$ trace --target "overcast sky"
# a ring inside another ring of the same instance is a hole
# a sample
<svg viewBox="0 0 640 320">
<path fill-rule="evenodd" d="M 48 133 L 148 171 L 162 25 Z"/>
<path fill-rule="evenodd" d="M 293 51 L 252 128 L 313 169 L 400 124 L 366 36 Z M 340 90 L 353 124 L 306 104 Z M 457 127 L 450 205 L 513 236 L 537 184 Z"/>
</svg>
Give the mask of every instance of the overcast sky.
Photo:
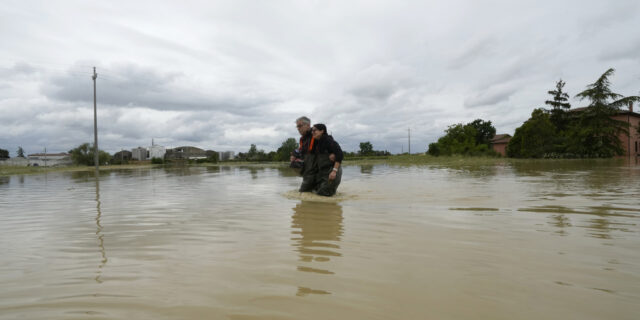
<svg viewBox="0 0 640 320">
<path fill-rule="evenodd" d="M 307 114 L 314 123 L 323 122 L 346 151 L 356 151 L 361 141 L 370 141 L 376 150 L 407 151 L 407 128 L 411 128 L 411 152 L 423 152 L 450 124 L 465 123 L 478 118 L 492 121 L 498 132 L 513 134 L 535 107 L 541 107 L 558 79 L 563 78 L 574 108 L 586 105 L 572 97 L 610 68 L 617 69 L 612 81 L 613 90 L 624 95 L 640 95 L 640 0 L 512 1 L 449 0 L 445 1 L 50 1 L 3 1 L 0 5 L 0 144 L 14 156 L 19 145 L 28 153 L 66 151 L 85 142 L 93 142 L 93 105 L 92 66 L 97 66 L 99 148 L 110 152 L 150 145 L 153 137 L 158 144 L 170 147 L 189 145 L 220 151 L 247 151 L 252 142 L 265 151 L 275 150 L 288 137 L 298 137 L 293 120 Z"/>
</svg>

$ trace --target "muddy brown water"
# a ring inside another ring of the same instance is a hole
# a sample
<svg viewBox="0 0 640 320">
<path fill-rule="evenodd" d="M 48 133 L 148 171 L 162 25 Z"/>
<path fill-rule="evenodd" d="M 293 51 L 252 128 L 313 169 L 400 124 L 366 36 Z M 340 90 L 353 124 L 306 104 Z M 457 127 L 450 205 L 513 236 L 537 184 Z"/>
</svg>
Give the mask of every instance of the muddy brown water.
<svg viewBox="0 0 640 320">
<path fill-rule="evenodd" d="M 79 172 L 24 176 L 0 177 L 0 319 L 638 319 L 640 304 L 640 167 L 616 162 L 559 162 L 518 163 L 492 166 L 346 166 L 338 197 L 328 199 L 296 192 L 300 179 L 287 168 L 235 167 L 201 167 L 146 169 L 102 172 L 97 179 L 93 173 Z"/>
</svg>

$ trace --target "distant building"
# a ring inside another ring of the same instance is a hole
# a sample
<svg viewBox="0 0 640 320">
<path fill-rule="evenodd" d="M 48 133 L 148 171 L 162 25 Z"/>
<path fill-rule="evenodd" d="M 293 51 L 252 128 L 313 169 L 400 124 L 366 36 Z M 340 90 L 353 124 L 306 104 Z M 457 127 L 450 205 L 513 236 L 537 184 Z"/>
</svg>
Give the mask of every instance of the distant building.
<svg viewBox="0 0 640 320">
<path fill-rule="evenodd" d="M 66 153 L 37 153 L 27 155 L 28 165 L 33 166 L 58 166 L 71 165 L 72 163 L 70 154 Z"/>
<path fill-rule="evenodd" d="M 132 152 L 125 150 L 121 150 L 123 151 L 116 152 L 113 156 L 111 162 L 112 163 L 119 163 L 128 161 L 132 159 Z"/>
<path fill-rule="evenodd" d="M 164 159 L 166 152 L 166 148 L 163 146 L 153 145 L 149 147 L 149 158 L 154 159 L 152 158 L 157 158 Z"/>
<path fill-rule="evenodd" d="M 640 114 L 633 111 L 633 103 L 629 103 L 628 110 L 619 110 L 616 115 L 612 116 L 611 118 L 628 124 L 628 133 L 622 132 L 618 135 L 621 145 L 624 150 L 624 157 L 636 157 L 640 156 L 640 135 L 637 128 L 640 126 Z M 570 112 L 574 112 L 577 114 L 586 110 L 587 107 L 571 109 Z"/>
<path fill-rule="evenodd" d="M 235 156 L 235 152 L 233 151 L 225 151 L 219 153 L 219 160 L 222 161 L 230 160 L 234 158 Z"/>
<path fill-rule="evenodd" d="M 637 128 L 639 128 L 640 124 L 640 114 L 633 112 L 633 106 L 631 103 L 629 106 L 629 110 L 619 111 L 618 114 L 612 117 L 613 119 L 625 122 L 629 125 L 628 129 L 628 133 L 620 133 L 618 138 L 619 138 L 623 148 L 625 151 L 625 157 L 637 157 L 640 155 L 639 151 L 640 145 L 640 135 Z"/>
<path fill-rule="evenodd" d="M 490 141 L 491 146 L 494 151 L 502 155 L 502 156 L 506 156 L 506 148 L 509 142 L 512 137 L 508 134 L 498 134 L 493 137 Z"/>
<path fill-rule="evenodd" d="M 186 159 L 206 159 L 207 155 L 205 150 L 196 147 L 190 146 L 183 146 L 167 150 L 166 153 L 165 159 L 171 160 Z"/>
<path fill-rule="evenodd" d="M 141 161 L 150 159 L 149 158 L 149 152 L 146 148 L 140 147 L 139 147 L 131 150 L 132 155 L 132 159 Z"/>
</svg>

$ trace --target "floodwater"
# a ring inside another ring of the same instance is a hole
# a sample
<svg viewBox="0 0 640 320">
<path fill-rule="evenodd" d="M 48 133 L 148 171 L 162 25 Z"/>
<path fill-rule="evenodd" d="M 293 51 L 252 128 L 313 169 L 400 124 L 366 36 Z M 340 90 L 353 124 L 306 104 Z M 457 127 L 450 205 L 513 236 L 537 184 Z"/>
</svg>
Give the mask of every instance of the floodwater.
<svg viewBox="0 0 640 320">
<path fill-rule="evenodd" d="M 0 319 L 639 319 L 640 300 L 640 166 L 611 161 L 534 161 L 492 166 L 346 166 L 337 197 L 327 199 L 295 191 L 301 179 L 287 168 L 229 166 L 139 169 L 94 173 L 76 172 L 0 177 Z"/>
</svg>

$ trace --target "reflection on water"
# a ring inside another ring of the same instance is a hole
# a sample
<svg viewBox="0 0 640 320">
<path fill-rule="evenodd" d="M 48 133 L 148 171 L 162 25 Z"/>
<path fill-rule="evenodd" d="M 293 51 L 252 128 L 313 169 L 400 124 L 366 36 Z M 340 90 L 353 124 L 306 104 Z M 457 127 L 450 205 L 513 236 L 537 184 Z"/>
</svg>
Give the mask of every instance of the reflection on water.
<svg viewBox="0 0 640 320">
<path fill-rule="evenodd" d="M 373 172 L 373 165 L 361 165 L 360 168 L 360 173 L 363 174 L 372 174 Z"/>
<path fill-rule="evenodd" d="M 565 214 L 556 214 L 554 215 L 549 215 L 550 221 L 551 219 L 550 224 L 554 226 L 559 229 L 555 232 L 559 235 L 563 236 L 567 235 L 567 228 L 572 227 L 572 223 L 571 225 L 570 220 Z"/>
<path fill-rule="evenodd" d="M 292 223 L 294 245 L 299 255 L 299 260 L 301 264 L 297 267 L 297 271 L 314 273 L 324 275 L 331 275 L 335 273 L 328 269 L 328 264 L 331 260 L 341 256 L 339 242 L 343 233 L 343 225 L 342 208 L 338 203 L 301 201 L 293 208 Z M 297 295 L 302 296 L 312 293 L 315 294 L 329 294 L 330 292 L 325 290 L 321 290 L 304 287 L 299 287 Z"/>
<path fill-rule="evenodd" d="M 99 173 L 96 173 L 92 171 L 71 171 L 69 174 L 71 178 L 77 182 L 89 182 L 94 180 L 96 176 L 102 177 L 106 177 L 110 175 L 112 171 L 99 171 Z"/>
<path fill-rule="evenodd" d="M 96 172 L 94 176 L 95 180 L 95 190 L 96 212 L 96 216 L 95 220 L 97 229 L 96 230 L 96 235 L 97 237 L 99 250 L 102 258 L 95 278 L 96 282 L 101 283 L 103 282 L 102 277 L 102 271 L 108 261 L 104 244 L 104 236 L 102 232 L 103 228 L 101 224 L 102 213 L 101 211 L 99 174 Z"/>
</svg>

